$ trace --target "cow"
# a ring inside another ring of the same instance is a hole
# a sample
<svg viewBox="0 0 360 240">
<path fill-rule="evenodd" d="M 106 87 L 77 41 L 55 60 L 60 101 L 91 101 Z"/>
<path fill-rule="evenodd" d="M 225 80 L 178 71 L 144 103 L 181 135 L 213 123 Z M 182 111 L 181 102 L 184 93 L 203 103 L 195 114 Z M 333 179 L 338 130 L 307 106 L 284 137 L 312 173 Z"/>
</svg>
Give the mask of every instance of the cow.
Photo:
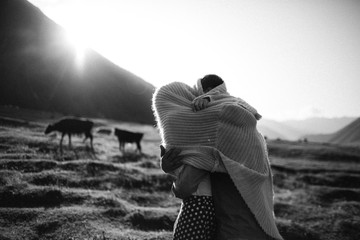
<svg viewBox="0 0 360 240">
<path fill-rule="evenodd" d="M 115 127 L 114 133 L 117 137 L 119 142 L 119 149 L 121 152 L 125 152 L 125 143 L 136 143 L 137 147 L 137 149 L 141 154 L 141 147 L 140 143 L 144 134 L 143 133 L 133 132 L 128 131 L 116 128 Z"/>
<path fill-rule="evenodd" d="M 71 135 L 74 134 L 84 134 L 85 136 L 84 143 L 89 137 L 90 141 L 92 151 L 93 149 L 93 136 L 91 132 L 92 128 L 94 124 L 92 121 L 79 119 L 80 118 L 64 118 L 52 124 L 48 125 L 45 131 L 45 134 L 48 134 L 54 131 L 57 131 L 61 133 L 60 146 L 60 151 L 62 154 L 62 144 L 64 136 L 67 134 L 69 138 L 69 147 L 71 147 Z"/>
</svg>

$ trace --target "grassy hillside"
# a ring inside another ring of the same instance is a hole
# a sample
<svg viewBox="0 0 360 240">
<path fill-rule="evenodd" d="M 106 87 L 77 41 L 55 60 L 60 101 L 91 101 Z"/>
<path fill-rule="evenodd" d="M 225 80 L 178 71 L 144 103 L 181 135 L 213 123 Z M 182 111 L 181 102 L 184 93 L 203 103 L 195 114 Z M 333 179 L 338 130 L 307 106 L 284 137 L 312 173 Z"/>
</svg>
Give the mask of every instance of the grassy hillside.
<svg viewBox="0 0 360 240">
<path fill-rule="evenodd" d="M 43 132 L 48 121 L 44 116 L 36 121 L 36 116 L 23 112 L 21 119 L 10 114 L 0 117 L 0 239 L 23 240 L 48 239 L 151 240 L 171 240 L 172 227 L 180 206 L 180 200 L 173 197 L 170 191 L 172 179 L 159 169 L 158 147 L 160 140 L 157 130 L 151 126 L 103 119 L 95 119 L 94 140 L 95 153 L 91 153 L 88 143 L 82 143 L 82 137 L 73 137 L 73 148 L 69 149 L 65 143 L 64 153 L 61 157 L 58 150 L 59 137 L 55 135 L 45 136 Z M 275 196 L 275 212 L 279 229 L 286 240 L 349 240 L 360 239 L 360 148 L 339 147 L 335 145 L 314 144 L 279 141 L 269 141 L 269 148 L 274 176 Z M 127 154 L 119 152 L 117 138 L 103 130 L 112 130 L 114 126 L 146 133 L 142 142 L 143 154 L 137 156 L 133 151 L 135 146 L 127 145 Z"/>
</svg>

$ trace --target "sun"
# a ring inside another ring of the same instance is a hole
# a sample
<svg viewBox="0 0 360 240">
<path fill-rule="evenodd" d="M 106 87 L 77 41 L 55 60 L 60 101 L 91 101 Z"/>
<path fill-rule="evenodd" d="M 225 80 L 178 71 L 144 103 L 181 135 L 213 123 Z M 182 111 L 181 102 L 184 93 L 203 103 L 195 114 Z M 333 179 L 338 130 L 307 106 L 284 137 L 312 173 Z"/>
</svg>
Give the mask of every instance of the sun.
<svg viewBox="0 0 360 240">
<path fill-rule="evenodd" d="M 89 47 L 87 39 L 87 36 L 80 31 L 69 29 L 66 32 L 66 38 L 68 43 L 74 48 L 75 54 L 75 59 L 76 64 L 79 68 L 83 67 L 86 55 L 86 53 Z"/>
</svg>

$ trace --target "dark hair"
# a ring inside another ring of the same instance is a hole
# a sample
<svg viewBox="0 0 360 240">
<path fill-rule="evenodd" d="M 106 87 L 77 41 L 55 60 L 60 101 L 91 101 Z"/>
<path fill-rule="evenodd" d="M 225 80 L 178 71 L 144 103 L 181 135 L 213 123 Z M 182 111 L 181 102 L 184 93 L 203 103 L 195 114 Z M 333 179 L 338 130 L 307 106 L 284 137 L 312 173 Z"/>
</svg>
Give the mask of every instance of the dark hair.
<svg viewBox="0 0 360 240">
<path fill-rule="evenodd" d="M 203 89 L 211 88 L 212 89 L 218 86 L 224 82 L 220 77 L 214 74 L 208 74 L 210 75 L 205 75 L 201 80 L 201 84 Z"/>
</svg>

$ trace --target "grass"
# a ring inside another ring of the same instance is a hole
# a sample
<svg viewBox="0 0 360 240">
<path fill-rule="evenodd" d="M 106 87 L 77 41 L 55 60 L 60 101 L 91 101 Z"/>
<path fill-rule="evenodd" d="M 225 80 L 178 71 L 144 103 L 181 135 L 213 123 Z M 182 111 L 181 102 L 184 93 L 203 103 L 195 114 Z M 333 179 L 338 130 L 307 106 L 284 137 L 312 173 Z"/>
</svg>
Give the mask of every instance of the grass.
<svg viewBox="0 0 360 240">
<path fill-rule="evenodd" d="M 287 141 L 272 141 L 268 146 L 270 155 L 276 156 L 284 158 L 297 158 L 314 159 L 318 161 L 322 160 L 327 161 L 341 161 L 354 162 L 359 163 L 360 159 L 360 147 L 342 146 L 334 145 L 326 143 L 303 143 Z"/>
<path fill-rule="evenodd" d="M 43 119 L 37 123 L 33 115 L 31 119 L 24 120 L 12 119 L 8 116 L 0 119 L 0 239 L 24 240 L 47 239 L 61 240 L 65 239 L 148 240 L 172 240 L 172 228 L 181 203 L 179 199 L 174 198 L 170 191 L 173 178 L 161 172 L 158 156 L 160 139 L 156 130 L 150 126 L 112 121 L 100 120 L 95 124 L 101 130 L 117 127 L 146 132 L 142 142 L 143 154 L 133 154 L 131 145 L 127 146 L 128 153 L 121 153 L 118 148 L 117 139 L 106 131 L 94 132 L 95 154 L 91 153 L 80 137 L 74 137 L 72 150 L 64 142 L 64 154 L 60 155 L 58 148 L 59 140 L 57 136 L 46 136 L 42 133 L 47 123 Z M 268 142 L 274 178 L 275 200 L 274 208 L 279 229 L 286 240 L 347 240 L 360 239 L 359 229 L 360 225 L 360 149 L 326 144 L 277 141 Z"/>
</svg>

